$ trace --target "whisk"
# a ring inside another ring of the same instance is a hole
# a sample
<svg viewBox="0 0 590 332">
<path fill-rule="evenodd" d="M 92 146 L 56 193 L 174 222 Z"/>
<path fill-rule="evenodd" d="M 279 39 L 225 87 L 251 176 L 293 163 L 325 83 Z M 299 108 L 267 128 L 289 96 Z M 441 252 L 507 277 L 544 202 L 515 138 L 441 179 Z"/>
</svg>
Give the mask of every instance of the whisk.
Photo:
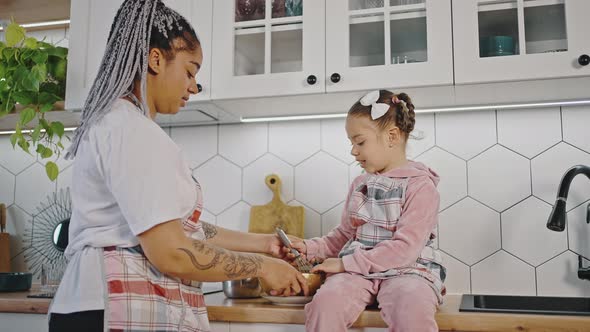
<svg viewBox="0 0 590 332">
<path fill-rule="evenodd" d="M 276 232 L 284 245 L 289 248 L 291 252 L 295 257 L 295 261 L 298 267 L 298 270 L 303 273 L 309 273 L 312 267 L 312 265 L 305 259 L 303 257 L 297 250 L 293 248 L 291 242 L 285 233 L 281 228 L 277 227 Z"/>
</svg>

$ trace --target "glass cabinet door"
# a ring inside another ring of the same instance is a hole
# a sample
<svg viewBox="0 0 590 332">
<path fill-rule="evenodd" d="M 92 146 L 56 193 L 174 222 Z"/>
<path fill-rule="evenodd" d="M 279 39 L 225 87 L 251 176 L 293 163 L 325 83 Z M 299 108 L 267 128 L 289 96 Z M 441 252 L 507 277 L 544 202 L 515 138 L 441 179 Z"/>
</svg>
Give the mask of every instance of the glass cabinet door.
<svg viewBox="0 0 590 332">
<path fill-rule="evenodd" d="M 322 22 L 324 10 L 323 1 L 309 0 L 224 0 L 215 3 L 214 12 L 214 41 L 215 55 L 214 59 L 215 95 L 222 98 L 293 94 L 303 92 L 321 92 L 320 75 L 323 71 L 324 52 L 323 47 L 324 39 Z"/>
<path fill-rule="evenodd" d="M 589 25 L 584 17 L 590 9 L 590 2 L 582 0 L 453 0 L 456 81 L 460 83 L 560 77 L 586 75 L 590 73 L 576 64 L 579 56 L 588 52 L 590 44 L 587 37 L 581 42 L 579 32 L 588 31 Z"/>
<path fill-rule="evenodd" d="M 481 3 L 478 6 L 478 19 L 479 49 L 480 57 L 487 57 L 511 55 L 559 52 L 563 52 L 568 50 L 565 14 L 565 0 L 546 1 L 532 0 L 520 1 L 521 7 L 518 0 Z"/>
<path fill-rule="evenodd" d="M 373 88 L 386 88 L 400 86 L 418 86 L 452 84 L 452 50 L 450 8 L 450 0 L 327 0 L 328 15 L 326 25 L 328 91 L 338 91 Z"/>
</svg>

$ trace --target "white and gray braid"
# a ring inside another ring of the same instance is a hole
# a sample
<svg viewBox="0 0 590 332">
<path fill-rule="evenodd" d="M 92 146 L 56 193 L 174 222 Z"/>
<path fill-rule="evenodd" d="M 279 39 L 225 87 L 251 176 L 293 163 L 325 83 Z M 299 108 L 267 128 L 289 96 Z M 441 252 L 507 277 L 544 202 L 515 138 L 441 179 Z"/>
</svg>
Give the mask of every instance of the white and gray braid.
<svg viewBox="0 0 590 332">
<path fill-rule="evenodd" d="M 158 11 L 155 16 L 153 24 L 158 30 L 165 38 L 169 38 L 168 31 L 175 29 L 180 31 L 184 29 L 179 23 L 183 18 L 180 14 L 173 10 L 167 7 L 162 8 L 164 9 Z"/>
<path fill-rule="evenodd" d="M 148 71 L 148 58 L 153 27 L 168 40 L 169 32 L 173 30 L 183 30 L 179 22 L 185 18 L 166 6 L 159 0 L 125 0 L 119 9 L 112 24 L 106 46 L 105 52 L 96 77 L 83 107 L 80 126 L 76 129 L 71 145 L 66 155 L 65 159 L 72 159 L 76 154 L 80 143 L 88 130 L 104 116 L 111 108 L 113 103 L 119 98 L 131 94 L 136 79 L 140 81 L 141 100 L 140 109 L 144 116 L 149 116 L 149 111 L 146 101 L 146 79 Z"/>
</svg>

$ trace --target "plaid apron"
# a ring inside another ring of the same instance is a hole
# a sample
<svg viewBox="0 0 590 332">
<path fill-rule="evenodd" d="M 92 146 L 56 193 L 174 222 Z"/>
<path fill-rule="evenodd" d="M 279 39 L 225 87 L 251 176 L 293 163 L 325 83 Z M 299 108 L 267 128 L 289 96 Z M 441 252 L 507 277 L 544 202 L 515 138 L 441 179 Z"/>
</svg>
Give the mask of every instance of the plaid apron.
<svg viewBox="0 0 590 332">
<path fill-rule="evenodd" d="M 199 332 L 210 331 L 209 323 L 203 295 L 198 282 L 186 281 L 163 274 L 148 261 L 140 246 L 130 248 L 110 247 L 104 248 L 104 271 L 108 293 L 105 308 L 105 330 L 113 332 L 120 331 L 138 332 L 145 331 L 166 331 Z M 183 226 L 186 233 L 193 238 L 205 240 L 205 236 L 199 220 L 202 209 L 202 195 L 200 186 L 195 179 L 197 190 L 197 200 L 193 213 L 183 219 Z"/>
<path fill-rule="evenodd" d="M 356 250 L 370 250 L 380 242 L 393 239 L 406 197 L 408 178 L 391 178 L 373 174 L 367 176 L 364 182 L 359 184 L 353 191 L 348 204 L 348 219 L 356 229 L 355 236 L 347 242 L 339 253 L 339 257 L 352 254 Z M 446 270 L 442 265 L 442 256 L 438 250 L 434 248 L 435 233 L 433 229 L 421 253 L 416 262 L 410 265 L 370 274 L 363 276 L 368 279 L 386 279 L 404 275 L 417 275 L 427 280 L 437 295 L 439 302 L 442 303 L 442 298 L 446 292 L 444 282 L 446 275 Z"/>
</svg>

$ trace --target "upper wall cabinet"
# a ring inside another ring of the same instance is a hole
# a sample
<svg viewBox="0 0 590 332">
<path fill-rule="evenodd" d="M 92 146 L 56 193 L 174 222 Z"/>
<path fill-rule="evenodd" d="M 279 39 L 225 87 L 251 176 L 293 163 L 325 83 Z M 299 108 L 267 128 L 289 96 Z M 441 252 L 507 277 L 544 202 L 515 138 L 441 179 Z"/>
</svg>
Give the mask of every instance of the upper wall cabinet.
<svg viewBox="0 0 590 332">
<path fill-rule="evenodd" d="M 117 11 L 123 0 L 76 0 L 71 2 L 71 15 L 67 81 L 66 92 L 66 109 L 73 110 L 81 110 L 95 78 L 105 51 L 106 44 L 110 28 Z M 191 96 L 190 101 L 210 100 L 211 87 L 210 81 L 211 75 L 211 46 L 212 0 L 165 0 L 164 2 L 184 16 L 194 27 L 203 46 L 203 65 L 197 77 L 198 83 L 202 90 L 199 94 Z"/>
<path fill-rule="evenodd" d="M 344 91 L 396 87 L 410 87 L 440 85 L 449 85 L 453 82 L 451 15 L 451 0 L 326 0 L 327 13 L 326 18 L 326 87 L 327 91 Z"/>
<path fill-rule="evenodd" d="M 509 81 L 581 76 L 590 75 L 589 57 L 590 53 L 590 41 L 588 34 L 590 23 L 588 16 L 590 12 L 590 1 L 586 0 L 453 0 L 453 25 L 455 80 L 456 84 Z"/>
<path fill-rule="evenodd" d="M 212 99 L 283 95 L 324 92 L 325 50 L 325 35 L 324 31 L 325 7 L 325 0 L 216 0 L 214 4 L 213 13 L 214 17 L 213 42 L 213 84 Z"/>
<path fill-rule="evenodd" d="M 452 63 L 451 0 L 219 0 L 214 3 L 213 55 L 213 84 L 212 99 L 270 96 L 339 91 L 346 91 L 403 86 L 449 85 L 453 83 Z"/>
</svg>

